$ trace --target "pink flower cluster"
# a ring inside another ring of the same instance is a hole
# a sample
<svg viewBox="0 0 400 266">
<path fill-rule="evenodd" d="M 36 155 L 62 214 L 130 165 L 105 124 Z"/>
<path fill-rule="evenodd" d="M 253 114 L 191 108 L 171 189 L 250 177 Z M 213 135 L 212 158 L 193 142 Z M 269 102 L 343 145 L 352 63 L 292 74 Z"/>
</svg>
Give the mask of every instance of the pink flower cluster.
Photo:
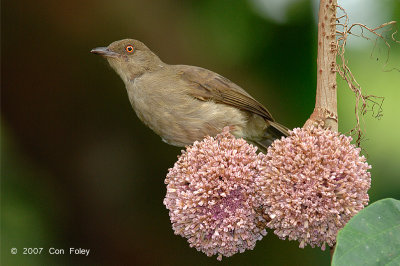
<svg viewBox="0 0 400 266">
<path fill-rule="evenodd" d="M 299 240 L 301 248 L 310 243 L 311 247 L 320 246 L 324 249 L 326 243 L 330 246 L 334 246 L 337 233 L 349 220 L 353 216 L 367 205 L 369 200 L 367 192 L 370 187 L 370 173 L 366 171 L 371 168 L 366 162 L 365 156 L 360 156 L 360 150 L 350 143 L 352 138 L 326 129 L 316 128 L 309 130 L 297 128 L 291 132 L 289 137 L 277 140 L 269 147 L 267 155 L 268 165 L 265 176 L 257 181 L 262 187 L 265 211 L 271 219 L 268 224 L 281 239 Z"/>
<path fill-rule="evenodd" d="M 209 137 L 186 148 L 166 177 L 167 193 L 164 202 L 169 212 L 174 232 L 188 239 L 190 246 L 211 256 L 218 255 L 218 259 L 254 248 L 256 241 L 266 235 L 266 227 L 271 228 L 281 239 L 298 240 L 301 248 L 307 245 L 325 247 L 325 243 L 334 245 L 337 233 L 350 219 L 367 204 L 369 199 L 367 192 L 370 186 L 370 174 L 367 170 L 371 168 L 366 162 L 365 156 L 360 156 L 360 150 L 350 143 L 351 138 L 332 131 L 319 128 L 309 130 L 297 128 L 290 132 L 290 136 L 277 140 L 270 146 L 266 155 L 262 153 L 257 154 L 257 148 L 247 143 L 242 139 L 237 139 L 226 129 L 214 138 Z"/>
<path fill-rule="evenodd" d="M 255 180 L 264 175 L 265 162 L 259 158 L 264 155 L 256 153 L 257 148 L 249 144 L 245 140 L 236 138 L 226 130 L 214 138 L 208 137 L 200 142 L 196 142 L 185 150 L 168 174 L 165 182 L 167 186 L 167 192 L 164 203 L 169 210 L 170 217 L 175 233 L 188 239 L 191 247 L 203 252 L 209 256 L 218 255 L 218 259 L 222 259 L 222 256 L 230 256 L 238 252 L 242 252 L 247 249 L 253 249 L 257 240 L 261 239 L 266 233 L 266 222 L 257 210 L 262 210 L 262 201 Z"/>
</svg>

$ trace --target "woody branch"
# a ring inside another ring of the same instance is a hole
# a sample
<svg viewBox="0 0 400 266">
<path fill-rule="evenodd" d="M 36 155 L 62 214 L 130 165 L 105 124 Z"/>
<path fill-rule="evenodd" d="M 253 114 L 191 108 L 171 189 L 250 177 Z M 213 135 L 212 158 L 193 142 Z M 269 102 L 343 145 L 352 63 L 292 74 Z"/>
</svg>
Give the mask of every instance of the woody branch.
<svg viewBox="0 0 400 266">
<path fill-rule="evenodd" d="M 337 45 L 336 36 L 336 14 L 337 0 L 321 0 L 320 2 L 318 26 L 318 45 L 317 68 L 317 78 L 316 101 L 314 110 L 310 117 L 306 122 L 304 126 L 305 128 L 317 125 L 321 125 L 326 128 L 336 131 L 338 130 L 337 99 L 336 66 Z"/>
</svg>

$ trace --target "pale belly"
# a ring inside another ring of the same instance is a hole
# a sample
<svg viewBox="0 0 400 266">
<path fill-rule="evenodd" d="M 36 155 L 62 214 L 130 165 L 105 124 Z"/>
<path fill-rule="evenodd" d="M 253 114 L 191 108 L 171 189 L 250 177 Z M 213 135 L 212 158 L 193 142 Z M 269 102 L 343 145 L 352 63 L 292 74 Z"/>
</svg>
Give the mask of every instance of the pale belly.
<svg viewBox="0 0 400 266">
<path fill-rule="evenodd" d="M 227 105 L 215 103 L 211 101 L 202 101 L 194 98 L 183 93 L 177 95 L 176 90 L 168 93 L 167 89 L 161 90 L 149 97 L 148 92 L 142 87 L 134 86 L 131 91 L 128 88 L 128 95 L 133 108 L 140 120 L 160 136 L 163 140 L 169 144 L 177 146 L 182 146 L 191 145 L 193 142 L 202 140 L 205 136 L 214 136 L 221 132 L 224 127 L 229 126 L 231 131 L 236 137 L 253 138 L 262 135 L 263 130 L 266 126 L 265 121 L 259 116 L 248 113 Z"/>
</svg>

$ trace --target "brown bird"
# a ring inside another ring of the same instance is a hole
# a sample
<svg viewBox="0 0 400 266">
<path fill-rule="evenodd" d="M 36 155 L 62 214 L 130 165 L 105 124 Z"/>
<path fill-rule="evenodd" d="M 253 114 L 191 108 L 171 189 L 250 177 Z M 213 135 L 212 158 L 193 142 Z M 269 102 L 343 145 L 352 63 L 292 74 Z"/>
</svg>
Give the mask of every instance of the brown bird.
<svg viewBox="0 0 400 266">
<path fill-rule="evenodd" d="M 222 76 L 209 70 L 194 66 L 180 65 L 169 65 L 163 62 L 147 47 L 142 42 L 131 39 L 125 39 L 111 43 L 108 47 L 94 48 L 91 52 L 105 57 L 111 66 L 119 75 L 125 84 L 131 104 L 138 117 L 167 143 L 176 146 L 183 146 L 192 144 L 195 140 L 201 140 L 207 135 L 214 136 L 222 131 L 224 127 L 229 126 L 231 133 L 239 138 L 243 138 L 265 150 L 275 139 L 288 134 L 287 128 L 275 122 L 269 111 L 261 104 L 240 87 Z"/>
</svg>

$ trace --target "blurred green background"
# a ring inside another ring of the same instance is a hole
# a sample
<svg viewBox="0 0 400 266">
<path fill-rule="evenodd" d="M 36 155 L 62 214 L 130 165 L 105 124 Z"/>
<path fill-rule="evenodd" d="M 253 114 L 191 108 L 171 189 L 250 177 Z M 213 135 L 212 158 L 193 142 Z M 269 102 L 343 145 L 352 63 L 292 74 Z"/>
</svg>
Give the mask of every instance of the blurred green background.
<svg viewBox="0 0 400 266">
<path fill-rule="evenodd" d="M 113 0 L 51 1 L 3 0 L 1 9 L 1 265 L 254 265 L 329 265 L 329 252 L 311 248 L 299 249 L 297 242 L 281 241 L 271 232 L 251 251 L 218 261 L 188 247 L 185 239 L 173 234 L 167 211 L 162 203 L 165 193 L 164 177 L 180 152 L 180 148 L 169 146 L 139 121 L 130 106 L 123 83 L 102 58 L 90 54 L 91 48 L 107 45 L 115 40 L 129 37 L 142 40 L 166 63 L 196 65 L 218 72 L 241 86 L 267 107 L 277 120 L 291 128 L 303 125 L 314 108 L 316 80 L 316 2 L 297 0 L 219 0 L 152 0 Z M 384 72 L 391 67 L 400 67 L 400 46 L 392 43 L 388 67 L 384 68 L 386 57 L 385 45 L 351 38 L 347 53 L 349 64 L 366 93 L 385 97 L 383 116 L 379 121 L 369 114 L 364 118 L 365 139 L 362 143 L 372 167 L 371 202 L 386 197 L 400 198 L 400 151 L 399 124 L 400 71 Z M 400 20 L 400 2 L 396 0 L 346 0 L 349 15 L 353 20 L 375 26 L 390 20 Z M 343 82 L 339 82 L 339 106 L 340 132 L 347 132 L 355 125 L 354 97 Z M 62 248 L 68 251 L 70 247 L 90 249 L 90 255 L 47 255 L 49 247 Z M 44 247 L 43 255 L 21 255 L 23 247 Z M 13 246 L 20 251 L 16 256 L 9 253 Z"/>
</svg>

